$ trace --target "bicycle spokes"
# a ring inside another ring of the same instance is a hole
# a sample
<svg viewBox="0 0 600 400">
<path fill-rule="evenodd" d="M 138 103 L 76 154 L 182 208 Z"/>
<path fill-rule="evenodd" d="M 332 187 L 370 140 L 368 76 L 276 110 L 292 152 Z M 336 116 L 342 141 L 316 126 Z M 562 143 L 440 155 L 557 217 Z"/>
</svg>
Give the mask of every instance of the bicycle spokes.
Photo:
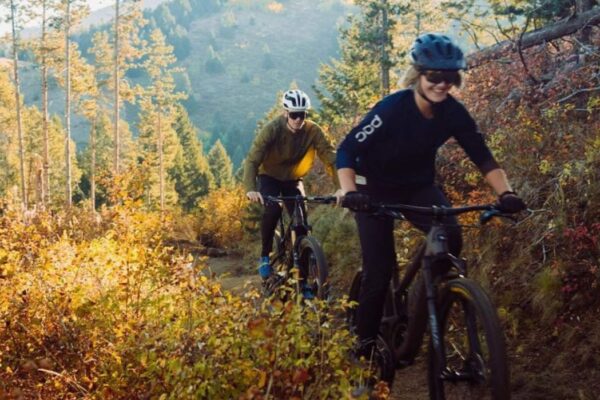
<svg viewBox="0 0 600 400">
<path fill-rule="evenodd" d="M 508 374 L 506 365 L 504 344 L 495 311 L 482 289 L 471 281 L 462 279 L 451 284 L 446 294 L 445 303 L 442 307 L 440 322 L 442 344 L 445 363 L 445 368 L 435 368 L 434 358 L 430 358 L 430 382 L 435 389 L 437 399 L 509 399 Z"/>
</svg>

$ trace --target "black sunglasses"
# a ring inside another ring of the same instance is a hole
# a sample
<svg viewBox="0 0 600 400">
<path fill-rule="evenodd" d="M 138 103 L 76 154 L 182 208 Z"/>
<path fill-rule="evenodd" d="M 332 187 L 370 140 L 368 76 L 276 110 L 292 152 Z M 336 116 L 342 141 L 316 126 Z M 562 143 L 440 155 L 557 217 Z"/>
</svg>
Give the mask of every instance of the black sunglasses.
<svg viewBox="0 0 600 400">
<path fill-rule="evenodd" d="M 290 119 L 295 120 L 299 118 L 301 119 L 305 119 L 307 114 L 307 113 L 303 111 L 301 112 L 289 112 L 289 114 L 288 115 Z"/>
<path fill-rule="evenodd" d="M 459 72 L 454 70 L 425 70 L 420 73 L 431 83 L 436 84 L 443 82 L 454 85 L 458 85 L 460 83 L 461 79 Z"/>
</svg>

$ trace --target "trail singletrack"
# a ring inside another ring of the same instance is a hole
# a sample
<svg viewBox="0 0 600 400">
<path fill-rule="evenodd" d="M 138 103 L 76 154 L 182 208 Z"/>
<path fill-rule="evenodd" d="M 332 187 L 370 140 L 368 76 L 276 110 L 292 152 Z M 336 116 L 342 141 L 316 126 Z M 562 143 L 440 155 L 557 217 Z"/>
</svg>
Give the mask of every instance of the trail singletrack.
<svg viewBox="0 0 600 400">
<path fill-rule="evenodd" d="M 260 279 L 258 274 L 254 273 L 252 268 L 245 266 L 242 258 L 235 255 L 227 255 L 222 257 L 204 257 L 200 261 L 207 266 L 209 273 L 219 281 L 223 289 L 229 291 L 233 294 L 240 295 L 252 288 L 260 289 Z M 425 400 L 429 398 L 428 394 L 426 376 L 427 371 L 426 366 L 426 360 L 419 356 L 413 366 L 397 371 L 389 400 Z"/>
</svg>

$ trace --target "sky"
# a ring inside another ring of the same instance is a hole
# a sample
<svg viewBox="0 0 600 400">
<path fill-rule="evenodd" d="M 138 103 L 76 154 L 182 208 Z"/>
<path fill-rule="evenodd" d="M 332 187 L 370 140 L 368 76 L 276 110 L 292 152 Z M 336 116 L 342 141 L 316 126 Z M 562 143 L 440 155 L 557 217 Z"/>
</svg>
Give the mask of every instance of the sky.
<svg viewBox="0 0 600 400">
<path fill-rule="evenodd" d="M 6 21 L 6 17 L 9 12 L 8 8 L 0 6 L 0 36 L 10 32 L 11 28 L 10 22 Z M 114 4 L 114 0 L 86 0 L 86 2 L 92 11 Z M 40 23 L 33 21 L 32 23 L 26 26 L 35 26 Z M 21 1 L 16 0 L 18 6 Z"/>
</svg>

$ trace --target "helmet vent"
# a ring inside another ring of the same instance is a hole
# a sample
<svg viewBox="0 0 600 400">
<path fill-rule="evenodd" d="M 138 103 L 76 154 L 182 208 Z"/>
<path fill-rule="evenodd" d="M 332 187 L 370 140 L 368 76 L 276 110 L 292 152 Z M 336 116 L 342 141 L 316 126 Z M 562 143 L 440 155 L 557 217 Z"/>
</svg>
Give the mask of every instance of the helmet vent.
<svg viewBox="0 0 600 400">
<path fill-rule="evenodd" d="M 466 62 L 462 50 L 448 36 L 434 33 L 427 33 L 417 37 L 409 53 L 412 63 L 417 69 L 424 70 L 458 70 L 466 68 Z"/>
</svg>

